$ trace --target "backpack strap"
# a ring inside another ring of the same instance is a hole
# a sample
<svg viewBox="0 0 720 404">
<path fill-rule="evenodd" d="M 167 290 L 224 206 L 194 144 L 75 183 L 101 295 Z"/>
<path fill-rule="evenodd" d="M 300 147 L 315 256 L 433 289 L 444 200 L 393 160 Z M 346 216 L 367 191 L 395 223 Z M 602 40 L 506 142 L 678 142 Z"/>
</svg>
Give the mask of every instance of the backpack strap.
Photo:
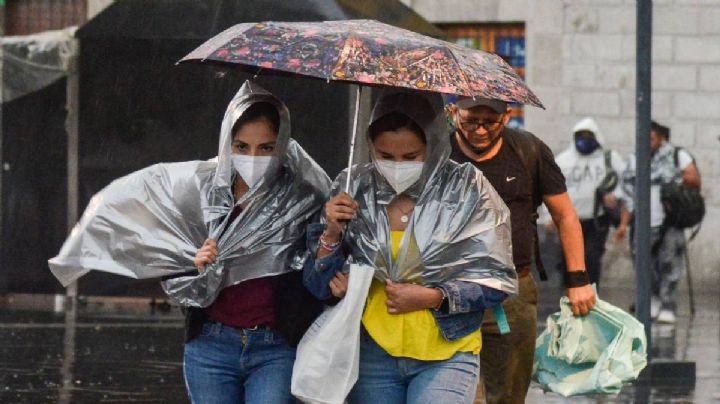
<svg viewBox="0 0 720 404">
<path fill-rule="evenodd" d="M 605 228 L 609 226 L 617 227 L 619 225 L 622 207 L 624 203 L 622 199 L 618 199 L 615 207 L 611 208 L 605 207 L 603 201 L 605 195 L 616 190 L 620 185 L 620 176 L 613 166 L 612 161 L 613 150 L 608 149 L 603 149 L 605 174 L 604 177 L 595 189 L 595 193 L 593 209 L 593 219 L 596 229 Z M 599 217 L 603 217 L 606 219 L 601 221 Z"/>
<path fill-rule="evenodd" d="M 614 170 L 612 166 L 611 159 L 612 156 L 611 155 L 612 151 L 608 149 L 609 150 L 604 150 L 604 159 L 606 172 L 611 171 L 609 170 Z"/>
<path fill-rule="evenodd" d="M 533 204 L 536 209 L 541 205 L 543 201 L 539 178 L 541 158 L 540 157 L 540 150 L 539 139 L 530 133 L 522 130 L 506 128 L 505 130 L 507 135 L 503 137 L 505 140 L 520 158 L 526 172 L 531 178 L 533 185 Z"/>
<path fill-rule="evenodd" d="M 678 146 L 674 146 L 673 159 L 675 167 L 679 168 L 679 153 L 681 150 L 686 152 L 690 157 L 693 164 L 696 164 L 696 160 L 694 156 L 688 152 L 685 148 Z"/>
<path fill-rule="evenodd" d="M 673 157 L 675 167 L 679 169 L 679 151 L 685 149 L 679 146 L 674 146 Z M 702 222 L 694 228 L 688 240 L 689 243 L 691 241 L 696 237 L 700 230 Z M 660 242 L 664 236 L 664 231 L 666 228 L 666 224 L 664 221 L 661 228 L 661 236 L 659 239 Z M 691 160 L 693 164 L 696 164 L 696 160 L 690 153 Z M 654 245 L 653 248 L 657 248 Z M 696 170 L 698 166 L 696 165 Z M 698 173 L 699 175 L 699 168 Z"/>
<path fill-rule="evenodd" d="M 541 163 L 540 154 L 540 140 L 530 133 L 522 130 L 505 128 L 503 138 L 519 157 L 527 173 L 531 179 L 533 186 L 532 199 L 535 210 L 532 216 L 532 223 L 535 228 L 534 245 L 534 260 L 540 279 L 545 282 L 548 278 L 547 273 L 541 258 L 537 225 L 538 216 L 537 209 L 542 203 L 543 196 L 540 187 L 540 180 L 539 176 Z"/>
<path fill-rule="evenodd" d="M 593 221 L 596 229 L 600 229 L 602 227 L 599 220 L 601 210 L 603 205 L 602 202 L 603 195 L 601 194 L 599 189 L 596 189 L 594 201 L 593 206 Z M 606 177 L 610 172 L 614 170 L 611 163 L 611 155 L 612 151 L 608 149 L 603 151 L 605 171 Z"/>
</svg>

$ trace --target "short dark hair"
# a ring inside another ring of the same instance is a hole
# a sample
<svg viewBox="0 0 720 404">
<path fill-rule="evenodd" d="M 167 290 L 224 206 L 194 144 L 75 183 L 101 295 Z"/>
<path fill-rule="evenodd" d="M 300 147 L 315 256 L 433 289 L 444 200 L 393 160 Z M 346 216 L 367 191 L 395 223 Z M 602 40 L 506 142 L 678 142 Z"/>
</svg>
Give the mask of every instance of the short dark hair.
<svg viewBox="0 0 720 404">
<path fill-rule="evenodd" d="M 272 104 L 268 102 L 258 102 L 253 104 L 248 108 L 244 112 L 236 121 L 232 128 L 232 135 L 234 136 L 245 124 L 261 120 L 265 120 L 270 124 L 271 128 L 275 133 L 279 133 L 280 120 L 279 113 L 276 107 Z"/>
<path fill-rule="evenodd" d="M 406 129 L 416 134 L 420 138 L 423 143 L 427 144 L 426 136 L 423 130 L 416 122 L 406 115 L 398 112 L 392 112 L 374 121 L 368 128 L 370 140 L 374 142 L 378 135 L 383 132 L 390 131 L 397 131 L 401 129 Z"/>
<path fill-rule="evenodd" d="M 653 120 L 652 122 L 651 120 L 651 131 L 655 131 L 658 135 L 662 137 L 666 140 L 670 140 L 670 128 L 657 122 Z"/>
</svg>

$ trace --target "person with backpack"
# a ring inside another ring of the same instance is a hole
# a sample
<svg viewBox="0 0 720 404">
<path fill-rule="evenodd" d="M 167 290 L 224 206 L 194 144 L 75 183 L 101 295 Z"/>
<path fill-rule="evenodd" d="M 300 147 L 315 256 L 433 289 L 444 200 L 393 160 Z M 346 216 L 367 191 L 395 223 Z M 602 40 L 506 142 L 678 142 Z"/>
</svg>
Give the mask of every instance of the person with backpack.
<svg viewBox="0 0 720 404">
<path fill-rule="evenodd" d="M 651 305 L 651 316 L 656 322 L 675 324 L 676 296 L 677 285 L 685 269 L 685 255 L 687 251 L 687 241 L 683 230 L 699 225 L 705 211 L 704 202 L 700 194 L 701 178 L 693 157 L 684 149 L 669 143 L 669 129 L 653 121 L 651 125 L 650 140 L 651 156 L 650 177 L 651 266 L 653 271 Z M 623 176 L 623 186 L 628 194 L 633 194 L 636 169 L 636 159 L 632 155 Z"/>
<path fill-rule="evenodd" d="M 483 319 L 481 362 L 483 385 L 478 388 L 478 396 L 483 395 L 487 403 L 523 403 L 530 383 L 534 357 L 537 321 L 537 287 L 529 269 L 534 257 L 541 276 L 544 277 L 544 270 L 540 261 L 537 234 L 537 207 L 545 203 L 558 229 L 568 270 L 564 273 L 567 291 L 574 315 L 586 315 L 595 304 L 595 296 L 585 268 L 581 227 L 567 191 L 564 177 L 547 145 L 529 132 L 507 127 L 511 110 L 505 102 L 494 99 L 460 97 L 454 102 L 450 99 L 446 111 L 457 129 L 451 135 L 452 159 L 461 163 L 469 162 L 481 170 L 503 199 L 511 213 L 513 259 L 518 274 L 519 296 L 507 299 L 502 305 L 510 327 L 510 333 L 502 335 L 493 312 L 487 310 Z"/>
<path fill-rule="evenodd" d="M 590 281 L 599 289 L 602 266 L 602 258 L 605 252 L 605 246 L 611 225 L 616 228 L 614 238 L 616 242 L 622 241 L 626 235 L 630 218 L 619 183 L 619 176 L 624 170 L 626 163 L 618 153 L 603 147 L 605 141 L 602 133 L 594 119 L 587 117 L 578 122 L 572 130 L 573 140 L 568 148 L 559 154 L 555 160 L 565 177 L 569 196 L 580 220 L 584 242 L 585 262 Z M 546 225 L 548 230 L 555 231 L 550 220 Z M 565 272 L 565 262 L 560 259 L 560 268 Z"/>
</svg>

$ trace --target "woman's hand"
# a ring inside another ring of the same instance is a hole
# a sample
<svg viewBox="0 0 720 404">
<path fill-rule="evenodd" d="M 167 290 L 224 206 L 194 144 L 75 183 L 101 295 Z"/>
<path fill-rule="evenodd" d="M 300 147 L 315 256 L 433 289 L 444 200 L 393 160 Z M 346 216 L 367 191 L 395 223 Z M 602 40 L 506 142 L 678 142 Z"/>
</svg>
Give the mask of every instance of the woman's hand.
<svg viewBox="0 0 720 404">
<path fill-rule="evenodd" d="M 325 240 L 332 243 L 338 241 L 344 229 L 344 222 L 351 220 L 354 216 L 358 207 L 358 203 L 351 199 L 350 195 L 344 192 L 343 191 L 329 200 L 325 206 L 325 215 L 327 223 L 325 234 Z"/>
<path fill-rule="evenodd" d="M 212 239 L 207 239 L 199 250 L 196 254 L 194 259 L 194 263 L 200 273 L 203 273 L 205 265 L 210 264 L 215 262 L 218 254 L 216 241 Z"/>
<path fill-rule="evenodd" d="M 393 314 L 399 314 L 426 309 L 436 308 L 442 302 L 443 296 L 442 292 L 436 289 L 414 284 L 404 283 L 397 283 L 387 280 L 385 290 L 388 298 L 386 302 L 388 313 Z"/>
<path fill-rule="evenodd" d="M 337 298 L 343 298 L 347 292 L 347 288 L 349 280 L 349 275 L 341 272 L 337 272 L 334 278 L 330 281 L 329 285 L 331 290 L 332 295 Z"/>
</svg>

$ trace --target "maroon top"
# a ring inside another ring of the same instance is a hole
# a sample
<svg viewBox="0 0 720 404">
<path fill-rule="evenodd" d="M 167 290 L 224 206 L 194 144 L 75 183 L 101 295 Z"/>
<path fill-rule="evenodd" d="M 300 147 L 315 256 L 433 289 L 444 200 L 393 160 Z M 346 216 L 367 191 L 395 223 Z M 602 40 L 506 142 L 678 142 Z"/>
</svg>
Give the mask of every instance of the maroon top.
<svg viewBox="0 0 720 404">
<path fill-rule="evenodd" d="M 242 328 L 250 328 L 260 325 L 264 325 L 276 330 L 275 315 L 273 303 L 273 279 L 266 277 L 248 280 L 223 289 L 213 304 L 205 310 L 208 316 L 213 320 L 228 326 Z"/>
<path fill-rule="evenodd" d="M 264 325 L 277 330 L 273 301 L 273 294 L 274 284 L 272 278 L 265 277 L 248 280 L 235 285 L 224 288 L 211 306 L 206 309 L 206 313 L 210 319 L 231 327 L 248 328 Z M 242 210 L 241 206 L 236 206 L 231 213 L 228 224 L 236 218 Z M 227 226 L 221 234 L 227 230 Z"/>
</svg>

